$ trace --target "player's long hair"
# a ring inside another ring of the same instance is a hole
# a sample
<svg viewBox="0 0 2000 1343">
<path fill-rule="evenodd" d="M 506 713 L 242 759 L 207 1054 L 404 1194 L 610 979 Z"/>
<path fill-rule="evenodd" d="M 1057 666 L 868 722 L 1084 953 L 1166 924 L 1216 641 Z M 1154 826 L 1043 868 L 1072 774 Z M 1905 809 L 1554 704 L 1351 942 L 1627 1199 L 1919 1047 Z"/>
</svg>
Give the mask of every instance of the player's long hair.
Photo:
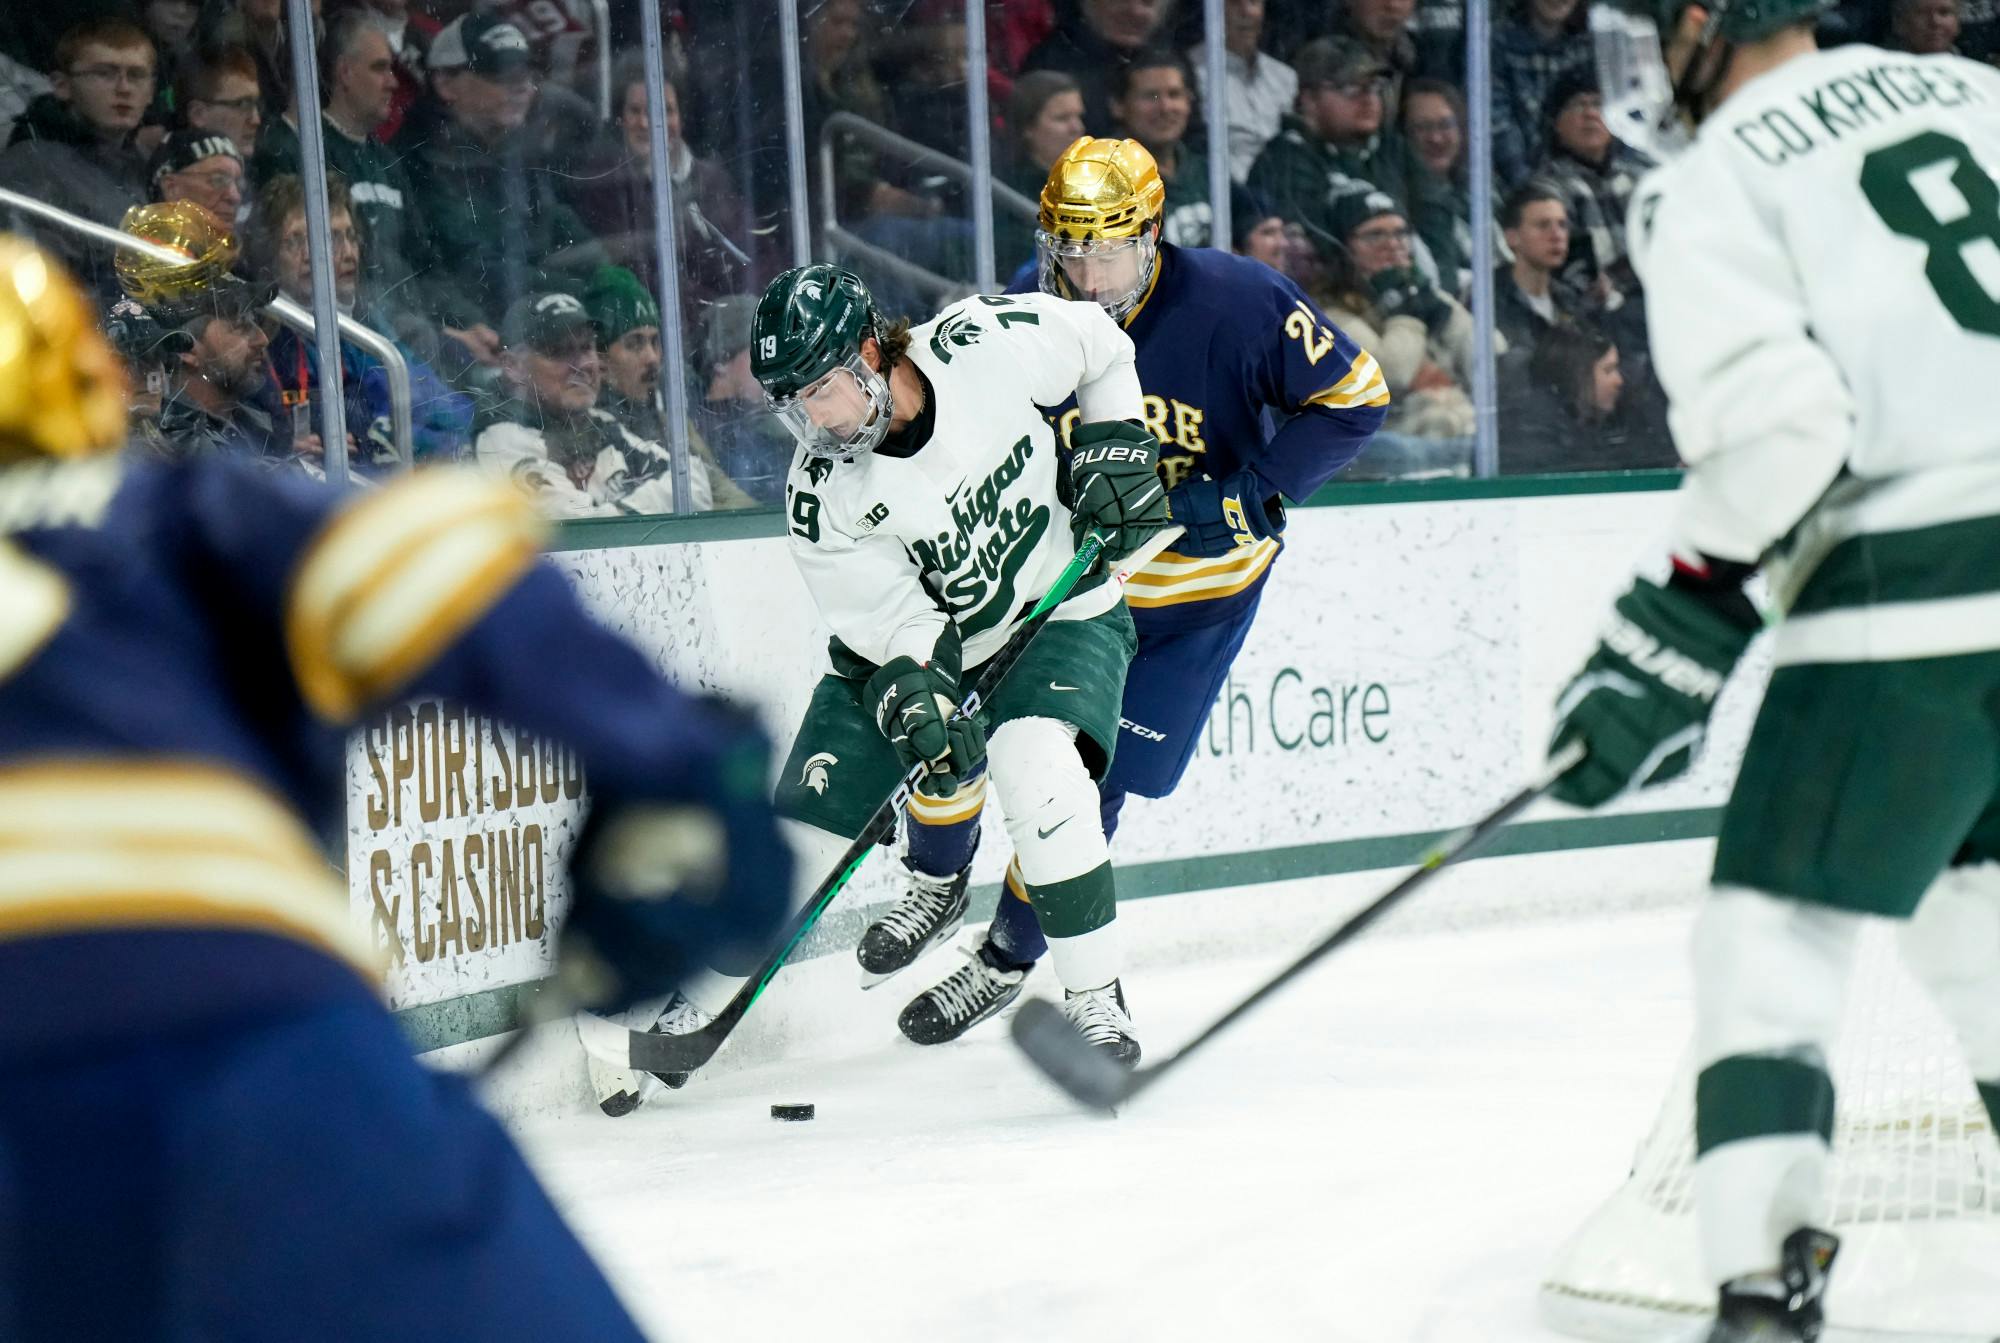
<svg viewBox="0 0 2000 1343">
<path fill-rule="evenodd" d="M 884 375 L 906 356 L 911 342 L 911 324 L 908 318 L 900 317 L 885 323 L 877 336 L 877 340 L 882 356 L 882 371 Z"/>
</svg>

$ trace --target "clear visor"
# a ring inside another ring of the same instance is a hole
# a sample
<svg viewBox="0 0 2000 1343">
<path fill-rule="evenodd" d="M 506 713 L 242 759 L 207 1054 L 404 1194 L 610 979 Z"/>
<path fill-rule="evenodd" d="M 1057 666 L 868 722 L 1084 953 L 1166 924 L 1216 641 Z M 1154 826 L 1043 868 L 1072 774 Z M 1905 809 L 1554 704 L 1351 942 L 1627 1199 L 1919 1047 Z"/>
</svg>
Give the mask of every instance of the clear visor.
<svg viewBox="0 0 2000 1343">
<path fill-rule="evenodd" d="M 1058 238 L 1038 229 L 1035 236 L 1042 291 L 1065 297 L 1095 302 L 1117 319 L 1135 307 L 1150 279 L 1157 250 L 1151 231 L 1138 237 L 1106 240 L 1079 240 Z"/>
<path fill-rule="evenodd" d="M 1613 136 L 1663 163 L 1686 149 L 1690 141 L 1689 126 L 1675 104 L 1673 82 L 1664 57 L 1657 25 L 1649 18 L 1599 3 L 1589 10 L 1604 119 Z"/>
<path fill-rule="evenodd" d="M 876 446 L 887 433 L 890 405 L 888 383 L 856 353 L 794 397 L 768 397 L 769 404 L 794 437 L 813 456 L 846 461 Z"/>
</svg>

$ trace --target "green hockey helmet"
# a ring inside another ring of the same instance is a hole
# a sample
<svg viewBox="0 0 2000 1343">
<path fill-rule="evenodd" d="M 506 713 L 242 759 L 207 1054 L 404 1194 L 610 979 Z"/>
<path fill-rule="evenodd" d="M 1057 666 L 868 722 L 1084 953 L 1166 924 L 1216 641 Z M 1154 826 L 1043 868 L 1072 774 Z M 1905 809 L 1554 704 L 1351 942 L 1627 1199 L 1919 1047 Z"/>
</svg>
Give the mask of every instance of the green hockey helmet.
<svg viewBox="0 0 2000 1343">
<path fill-rule="evenodd" d="M 820 263 L 785 271 L 770 283 L 759 302 L 752 324 L 751 367 L 774 411 L 809 455 L 845 462 L 877 446 L 887 434 L 892 405 L 887 379 L 862 358 L 862 341 L 880 336 L 883 324 L 871 295 L 859 277 L 841 267 Z"/>
<path fill-rule="evenodd" d="M 1832 6 L 1831 0 L 1716 0 L 1698 5 L 1707 14 L 1713 38 L 1730 43 L 1754 42 L 1795 24 L 1812 21 Z M 1670 34 L 1678 27 L 1683 13 L 1700 0 L 1601 0 L 1600 6 L 1651 21 L 1660 34 Z"/>
<path fill-rule="evenodd" d="M 1590 14 L 1605 123 L 1619 139 L 1663 161 L 1686 147 L 1691 129 L 1710 110 L 1713 92 L 1727 66 L 1727 48 L 1761 40 L 1792 26 L 1810 22 L 1832 6 L 1833 0 L 1611 0 L 1591 6 Z M 1705 17 L 1695 45 L 1686 56 L 1683 70 L 1670 71 L 1663 51 L 1689 9 L 1698 7 Z M 1720 61 L 1712 55 L 1719 48 L 1725 53 Z"/>
</svg>

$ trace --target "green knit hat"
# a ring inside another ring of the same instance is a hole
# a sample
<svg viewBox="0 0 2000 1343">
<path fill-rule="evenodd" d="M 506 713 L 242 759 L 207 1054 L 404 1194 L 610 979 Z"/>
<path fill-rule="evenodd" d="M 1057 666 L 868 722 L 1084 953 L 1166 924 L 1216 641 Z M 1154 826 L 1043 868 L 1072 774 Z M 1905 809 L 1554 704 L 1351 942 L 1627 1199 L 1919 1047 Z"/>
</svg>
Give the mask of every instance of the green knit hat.
<svg viewBox="0 0 2000 1343">
<path fill-rule="evenodd" d="M 602 342 L 612 344 L 636 328 L 661 325 L 660 308 L 653 296 L 630 270 L 615 266 L 603 266 L 596 270 L 583 297 L 584 304 Z"/>
</svg>

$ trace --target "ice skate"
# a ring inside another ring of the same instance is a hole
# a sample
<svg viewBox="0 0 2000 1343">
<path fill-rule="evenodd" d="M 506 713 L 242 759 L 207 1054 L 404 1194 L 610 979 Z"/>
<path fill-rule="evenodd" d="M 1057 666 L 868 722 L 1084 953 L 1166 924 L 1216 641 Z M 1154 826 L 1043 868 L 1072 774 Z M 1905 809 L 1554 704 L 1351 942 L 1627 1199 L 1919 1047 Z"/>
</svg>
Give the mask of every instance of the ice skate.
<svg viewBox="0 0 2000 1343">
<path fill-rule="evenodd" d="M 1017 998 L 1032 965 L 1015 965 L 988 940 L 983 939 L 977 949 L 966 952 L 969 961 L 950 976 L 910 1001 L 898 1018 L 898 1027 L 908 1039 L 923 1046 L 956 1040 L 975 1025 L 999 1013 Z"/>
<path fill-rule="evenodd" d="M 1788 1237 L 1783 1247 L 1780 1274 L 1761 1274 L 1735 1280 L 1722 1287 L 1717 1318 L 1706 1343 L 1812 1343 L 1820 1337 L 1823 1323 L 1822 1304 L 1829 1266 L 1838 1247 L 1837 1237 L 1805 1227 Z"/>
<path fill-rule="evenodd" d="M 909 892 L 882 917 L 866 929 L 856 949 L 862 972 L 862 988 L 871 988 L 908 967 L 927 951 L 950 940 L 963 925 L 969 898 L 968 889 L 970 865 L 952 876 L 939 877 L 919 871 L 904 860 Z"/>
<path fill-rule="evenodd" d="M 1064 1012 L 1085 1040 L 1126 1066 L 1136 1066 L 1141 1056 L 1141 1048 L 1133 1033 L 1120 982 L 1115 979 L 1110 984 L 1095 989 L 1065 992 Z"/>
</svg>

